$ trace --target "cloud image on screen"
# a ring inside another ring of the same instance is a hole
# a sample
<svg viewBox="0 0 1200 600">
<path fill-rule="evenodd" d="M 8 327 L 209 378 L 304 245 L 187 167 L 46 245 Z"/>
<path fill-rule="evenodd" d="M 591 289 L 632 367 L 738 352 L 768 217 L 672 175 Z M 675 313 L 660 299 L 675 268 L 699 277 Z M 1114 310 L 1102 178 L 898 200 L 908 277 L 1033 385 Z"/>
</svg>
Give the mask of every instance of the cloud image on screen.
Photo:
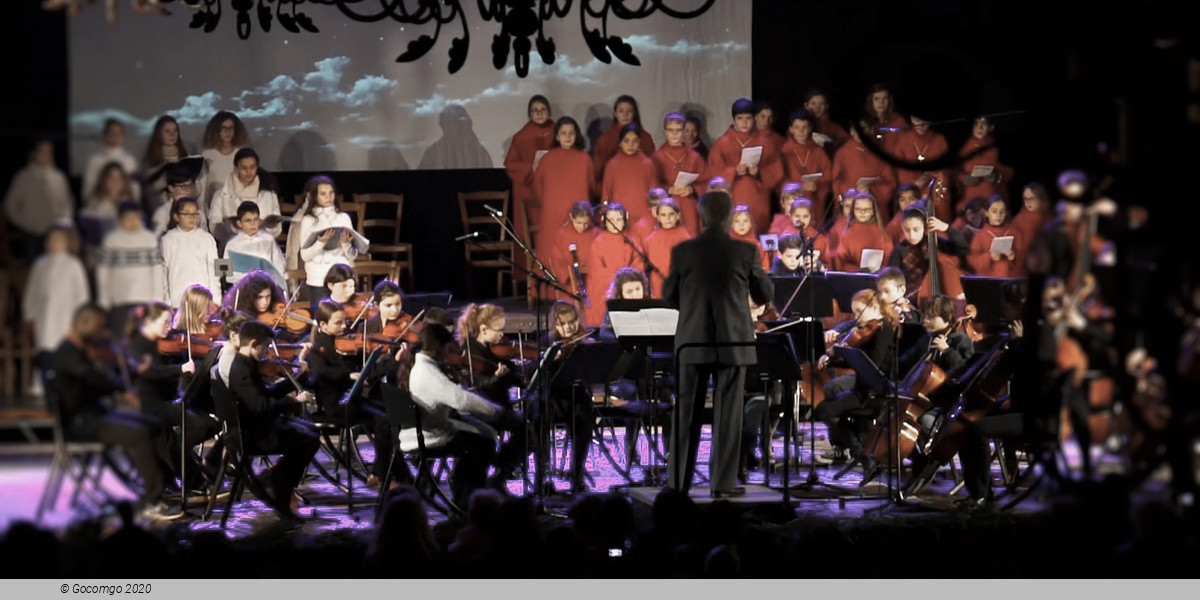
<svg viewBox="0 0 1200 600">
<path fill-rule="evenodd" d="M 644 126 L 662 143 L 661 118 L 670 111 L 696 112 L 704 121 L 707 139 L 715 138 L 728 126 L 728 107 L 735 98 L 750 95 L 750 12 L 743 3 L 721 2 L 696 19 L 678 20 L 659 13 L 636 21 L 609 20 L 609 34 L 623 36 L 642 64 L 602 63 L 589 52 L 580 32 L 577 6 L 567 18 L 547 24 L 547 35 L 553 38 L 558 52 L 553 64 L 544 64 L 534 53 L 527 78 L 519 78 L 511 64 L 498 71 L 492 64 L 490 42 L 500 25 L 479 18 L 474 2 L 464 7 L 472 36 L 468 61 L 456 75 L 447 74 L 449 35 L 417 62 L 395 63 L 412 39 L 432 28 L 348 21 L 332 7 L 308 7 L 322 33 L 295 35 L 274 27 L 270 33 L 255 30 L 247 41 L 238 39 L 232 25 L 208 34 L 187 28 L 191 13 L 181 7 L 171 17 L 125 14 L 113 25 L 105 23 L 102 10 L 87 10 L 69 21 L 71 166 L 76 173 L 99 146 L 99 132 L 106 118 L 116 118 L 127 124 L 127 149 L 141 157 L 154 121 L 164 113 L 177 118 L 188 151 L 199 154 L 205 124 L 217 110 L 233 110 L 246 124 L 264 167 L 278 171 L 324 171 L 501 168 L 510 137 L 525 123 L 528 97 L 540 93 L 550 98 L 554 118 L 570 114 L 586 127 L 592 141 L 612 123 L 612 103 L 621 93 L 637 97 Z"/>
</svg>

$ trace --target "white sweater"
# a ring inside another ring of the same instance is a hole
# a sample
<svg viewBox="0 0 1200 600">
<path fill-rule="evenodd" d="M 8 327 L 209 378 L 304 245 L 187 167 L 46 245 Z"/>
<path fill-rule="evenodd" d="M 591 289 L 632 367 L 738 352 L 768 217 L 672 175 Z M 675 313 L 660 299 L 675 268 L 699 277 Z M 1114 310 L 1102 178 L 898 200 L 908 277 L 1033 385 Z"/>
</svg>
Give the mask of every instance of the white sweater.
<svg viewBox="0 0 1200 600">
<path fill-rule="evenodd" d="M 357 248 L 350 242 L 344 242 L 332 249 L 326 249 L 323 243 L 318 241 L 299 249 L 299 256 L 303 260 L 307 285 L 315 287 L 323 287 L 325 278 L 330 268 L 336 264 L 351 265 L 359 253 L 367 250 Z M 299 244 L 305 244 L 315 231 L 332 222 L 338 213 L 335 207 L 325 207 L 316 209 L 316 216 L 305 214 L 299 224 Z"/>
<path fill-rule="evenodd" d="M 75 310 L 90 299 L 88 283 L 82 262 L 75 256 L 65 252 L 44 254 L 34 262 L 23 298 L 22 309 L 24 320 L 34 323 L 34 339 L 38 351 L 54 351 L 69 331 L 72 318 Z"/>
<path fill-rule="evenodd" d="M 151 230 L 157 236 L 161 236 L 165 234 L 170 225 L 171 219 L 171 209 L 173 205 L 173 201 L 165 201 L 156 208 L 151 216 Z M 210 230 L 206 212 L 198 208 L 200 222 L 198 228 L 206 231 Z"/>
<path fill-rule="evenodd" d="M 14 176 L 4 200 L 4 211 L 11 223 L 23 231 L 35 235 L 44 235 L 55 221 L 60 219 L 71 220 L 74 212 L 74 202 L 66 176 L 60 170 L 53 166 L 44 167 L 29 163 Z"/>
<path fill-rule="evenodd" d="M 96 272 L 97 282 L 97 301 L 102 307 L 109 308 L 124 305 L 166 299 L 165 273 L 157 236 L 147 230 L 132 232 L 117 228 L 104 238 L 101 249 L 100 262 Z"/>
<path fill-rule="evenodd" d="M 235 170 L 234 157 L 239 148 L 235 148 L 227 155 L 214 148 L 207 148 L 201 152 L 204 162 L 204 169 L 198 178 L 196 184 L 198 197 L 206 213 L 209 209 L 213 198 L 218 194 Z"/>
<path fill-rule="evenodd" d="M 226 258 L 231 258 L 230 253 L 234 252 L 258 257 L 269 262 L 275 267 L 283 281 L 276 281 L 280 286 L 286 288 L 286 262 L 283 254 L 274 238 L 266 232 L 260 230 L 256 235 L 252 237 L 240 232 L 228 241 L 224 250 Z M 237 281 L 246 273 L 237 271 L 236 267 L 229 280 L 230 284 Z"/>
<path fill-rule="evenodd" d="M 456 384 L 447 377 L 432 358 L 423 353 L 418 353 L 410 373 L 409 388 L 415 403 L 423 409 L 422 429 L 427 447 L 435 447 L 448 443 L 456 431 L 470 431 L 485 435 L 494 434 L 494 431 L 451 417 L 450 410 L 486 419 L 492 419 L 502 411 L 500 407 Z M 400 449 L 405 452 L 410 452 L 418 448 L 416 431 L 411 428 L 400 431 Z"/>
<path fill-rule="evenodd" d="M 95 189 L 102 170 L 108 163 L 113 162 L 120 164 L 127 174 L 131 176 L 137 173 L 139 165 L 137 159 L 123 147 L 112 147 L 106 146 L 90 156 L 86 164 L 82 177 L 82 184 L 80 193 L 81 197 L 89 197 Z M 132 194 L 133 198 L 140 198 L 140 185 L 135 181 L 131 181 Z"/>
<path fill-rule="evenodd" d="M 218 257 L 215 240 L 209 233 L 199 228 L 186 232 L 176 228 L 168 231 L 161 239 L 162 258 L 167 284 L 167 303 L 174 305 L 178 305 L 186 288 L 190 285 L 198 283 L 208 288 L 216 299 L 221 296 L 221 285 L 215 271 L 214 262 Z"/>
<path fill-rule="evenodd" d="M 235 174 L 231 174 L 226 180 L 220 190 L 212 199 L 208 214 L 208 221 L 211 225 L 210 230 L 216 233 L 217 228 L 227 219 L 236 217 L 238 208 L 243 201 L 253 201 L 258 205 L 261 219 L 266 219 L 270 216 L 281 216 L 277 195 L 272 191 L 259 189 L 259 181 L 258 177 L 248 186 L 244 186 L 237 179 Z M 282 231 L 282 224 L 278 224 L 273 227 L 263 229 L 273 237 L 278 236 Z"/>
</svg>

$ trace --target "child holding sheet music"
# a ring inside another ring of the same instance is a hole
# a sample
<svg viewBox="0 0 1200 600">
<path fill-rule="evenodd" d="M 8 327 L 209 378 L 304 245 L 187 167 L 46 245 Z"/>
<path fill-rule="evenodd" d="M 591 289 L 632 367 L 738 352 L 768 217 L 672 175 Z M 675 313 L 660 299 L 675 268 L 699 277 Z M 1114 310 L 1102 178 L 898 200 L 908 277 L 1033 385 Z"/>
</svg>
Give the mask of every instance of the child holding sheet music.
<svg viewBox="0 0 1200 600">
<path fill-rule="evenodd" d="M 970 199 L 978 196 L 986 198 L 994 194 L 998 194 L 1007 199 L 1007 183 L 1013 179 L 1014 173 L 1012 168 L 1000 163 L 999 150 L 994 146 L 995 140 L 993 136 L 994 124 L 985 116 L 980 116 L 975 119 L 972 130 L 972 135 L 964 144 L 958 155 L 964 157 L 982 148 L 991 148 L 963 162 L 960 178 L 962 193 L 955 211 L 961 211 Z"/>
<path fill-rule="evenodd" d="M 632 245 L 637 243 L 627 236 L 627 216 L 624 206 L 619 203 L 610 203 L 605 210 L 601 230 L 594 238 L 587 264 L 588 290 L 589 305 L 585 310 L 585 320 L 587 325 L 596 325 L 602 322 L 606 311 L 605 295 L 617 272 L 620 268 L 634 265 L 637 255 Z"/>
<path fill-rule="evenodd" d="M 698 151 L 685 144 L 684 135 L 687 119 L 682 113 L 670 113 L 664 118 L 663 129 L 665 142 L 652 156 L 658 171 L 658 183 L 677 201 L 681 215 L 681 225 L 693 236 L 699 229 L 698 215 L 696 205 L 698 197 L 705 191 L 705 186 L 700 182 L 704 179 L 705 160 Z"/>
<path fill-rule="evenodd" d="M 1022 232 L 1013 226 L 1007 219 L 1007 205 L 999 195 L 994 195 L 989 201 L 986 217 L 987 221 L 983 228 L 975 235 L 971 243 L 967 259 L 975 274 L 992 277 L 1019 277 L 1023 272 L 1023 254 L 1018 254 L 1018 249 L 1026 248 Z"/>
<path fill-rule="evenodd" d="M 278 199 L 275 191 L 273 178 L 260 168 L 258 155 L 251 148 L 243 148 L 234 153 L 234 170 L 211 200 L 208 217 L 212 233 L 222 243 L 235 235 L 241 227 L 229 224 L 228 220 L 236 216 L 240 220 L 240 208 L 246 201 L 257 205 L 257 211 L 265 222 L 261 227 L 273 238 L 282 233 L 282 223 Z"/>
<path fill-rule="evenodd" d="M 770 222 L 770 195 L 783 177 L 783 168 L 773 144 L 764 138 L 765 132 L 755 130 L 755 105 L 751 99 L 741 98 L 733 103 L 731 111 L 733 122 L 725 134 L 714 143 L 709 155 L 708 172 L 714 175 L 719 175 L 731 182 L 731 194 L 735 204 L 749 206 L 755 234 L 766 231 Z"/>
<path fill-rule="evenodd" d="M 235 283 L 248 272 L 256 270 L 265 271 L 281 286 L 286 285 L 286 260 L 274 237 L 261 229 L 260 205 L 255 202 L 247 200 L 242 202 L 237 208 L 236 217 L 237 234 L 226 242 L 224 256 L 232 261 L 232 274 L 229 278 L 229 283 Z M 217 197 L 223 197 L 227 191 L 223 190 Z M 221 200 L 214 198 L 214 206 Z"/>
<path fill-rule="evenodd" d="M 810 112 L 800 108 L 789 116 L 789 138 L 781 147 L 781 157 L 787 182 L 798 182 L 801 186 L 800 194 L 812 201 L 814 215 L 818 224 L 827 222 L 827 203 L 832 191 L 832 165 L 828 155 L 813 138 L 814 124 L 815 119 Z"/>
<path fill-rule="evenodd" d="M 895 170 L 889 165 L 883 162 L 863 145 L 857 129 L 851 128 L 851 141 L 842 146 L 835 155 L 832 164 L 832 181 L 834 189 L 841 190 L 854 189 L 858 192 L 870 194 L 873 199 L 891 199 L 896 186 Z M 890 218 L 890 206 L 877 206 L 884 222 Z M 866 123 L 860 123 L 860 127 L 866 129 Z"/>
<path fill-rule="evenodd" d="M 349 216 L 338 209 L 333 181 L 325 175 L 319 175 L 309 180 L 305 187 L 306 209 L 299 223 L 299 256 L 304 262 L 310 305 L 314 306 L 322 299 L 328 296 L 325 286 L 325 276 L 334 265 L 350 265 L 358 255 L 367 251 L 369 245 L 367 240 L 354 231 Z"/>
<path fill-rule="evenodd" d="M 1025 186 L 1022 192 L 1022 208 L 1012 220 L 1011 224 L 1014 229 L 1021 232 L 1020 246 L 1015 246 L 1017 253 L 1026 256 L 1039 231 L 1055 218 L 1053 206 L 1046 188 L 1042 184 L 1033 182 Z"/>
<path fill-rule="evenodd" d="M 168 301 L 178 301 L 185 289 L 191 284 L 198 283 L 212 290 L 221 291 L 221 285 L 214 263 L 218 257 L 216 243 L 213 236 L 199 226 L 201 212 L 195 199 L 185 197 L 174 201 L 171 210 L 172 226 L 160 240 L 163 263 L 166 275 Z"/>
<path fill-rule="evenodd" d="M 656 165 L 640 148 L 640 126 L 634 122 L 620 127 L 619 150 L 609 161 L 604 170 L 601 192 L 602 203 L 619 202 L 627 208 L 630 220 L 636 224 L 644 218 L 653 219 L 651 212 L 642 201 L 652 187 L 657 185 L 658 175 Z"/>
<path fill-rule="evenodd" d="M 839 235 L 839 243 L 831 262 L 836 270 L 853 272 L 858 271 L 874 272 L 890 261 L 893 245 L 884 230 L 879 215 L 875 198 L 866 193 L 859 193 L 854 198 L 852 206 L 852 219 Z"/>
<path fill-rule="evenodd" d="M 528 222 L 535 225 L 541 222 L 541 207 L 536 198 L 533 187 L 534 165 L 539 162 L 538 155 L 544 156 L 550 148 L 554 137 L 554 122 L 551 117 L 550 100 L 539 94 L 531 97 L 527 105 L 528 122 L 512 136 L 512 141 L 505 156 L 504 165 L 513 187 L 512 197 L 514 209 L 517 214 L 525 214 Z M 518 218 L 515 223 L 517 235 L 526 238 L 525 225 Z"/>
</svg>

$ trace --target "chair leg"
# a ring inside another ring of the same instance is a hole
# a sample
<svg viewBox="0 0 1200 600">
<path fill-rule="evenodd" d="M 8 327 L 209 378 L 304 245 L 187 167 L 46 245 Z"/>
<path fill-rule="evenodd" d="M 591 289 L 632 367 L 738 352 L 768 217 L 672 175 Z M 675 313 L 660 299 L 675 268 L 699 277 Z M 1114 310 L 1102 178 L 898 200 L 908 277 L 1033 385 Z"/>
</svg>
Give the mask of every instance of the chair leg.
<svg viewBox="0 0 1200 600">
<path fill-rule="evenodd" d="M 42 515 L 48 510 L 52 511 L 57 499 L 58 492 L 64 472 L 63 461 L 66 457 L 65 453 L 56 451 L 52 459 L 47 478 L 47 480 L 37 507 L 35 516 L 35 520 L 40 522 Z"/>
<path fill-rule="evenodd" d="M 217 472 L 212 482 L 209 493 L 209 498 L 202 516 L 202 520 L 207 521 L 211 516 L 215 507 L 216 502 L 216 498 L 220 492 L 224 479 L 228 460 L 230 459 L 228 448 L 222 448 L 220 463 L 218 466 Z"/>
<path fill-rule="evenodd" d="M 223 514 L 220 521 L 220 528 L 225 529 L 235 501 L 240 498 L 246 475 L 243 469 L 239 468 L 239 472 L 236 475 L 232 484 L 230 495 L 226 502 Z"/>
<path fill-rule="evenodd" d="M 78 506 L 79 497 L 86 483 L 94 458 L 94 454 L 89 452 L 83 455 L 79 463 L 79 470 L 73 474 L 73 480 L 74 488 L 68 505 L 73 509 Z"/>
</svg>

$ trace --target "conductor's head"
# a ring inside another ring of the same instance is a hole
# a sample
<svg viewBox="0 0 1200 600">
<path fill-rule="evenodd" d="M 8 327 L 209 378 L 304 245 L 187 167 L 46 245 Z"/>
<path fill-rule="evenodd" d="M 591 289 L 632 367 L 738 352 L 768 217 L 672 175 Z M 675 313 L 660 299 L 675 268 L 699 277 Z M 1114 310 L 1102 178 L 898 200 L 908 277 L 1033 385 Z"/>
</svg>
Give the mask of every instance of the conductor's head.
<svg viewBox="0 0 1200 600">
<path fill-rule="evenodd" d="M 699 214 L 705 230 L 719 229 L 724 232 L 730 228 L 732 216 L 732 199 L 729 193 L 722 191 L 710 191 L 702 196 L 699 202 Z"/>
</svg>

